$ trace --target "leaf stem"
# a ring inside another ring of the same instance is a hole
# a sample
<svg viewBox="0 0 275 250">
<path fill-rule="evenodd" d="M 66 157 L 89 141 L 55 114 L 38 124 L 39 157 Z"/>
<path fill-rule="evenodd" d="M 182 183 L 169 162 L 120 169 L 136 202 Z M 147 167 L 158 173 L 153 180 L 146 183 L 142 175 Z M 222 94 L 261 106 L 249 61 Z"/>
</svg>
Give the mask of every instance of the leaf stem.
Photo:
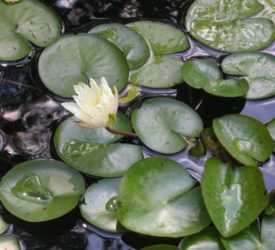
<svg viewBox="0 0 275 250">
<path fill-rule="evenodd" d="M 109 132 L 113 134 L 122 135 L 130 137 L 137 137 L 137 136 L 136 134 L 132 132 L 119 130 L 113 129 L 109 127 L 105 127 L 105 129 Z"/>
</svg>

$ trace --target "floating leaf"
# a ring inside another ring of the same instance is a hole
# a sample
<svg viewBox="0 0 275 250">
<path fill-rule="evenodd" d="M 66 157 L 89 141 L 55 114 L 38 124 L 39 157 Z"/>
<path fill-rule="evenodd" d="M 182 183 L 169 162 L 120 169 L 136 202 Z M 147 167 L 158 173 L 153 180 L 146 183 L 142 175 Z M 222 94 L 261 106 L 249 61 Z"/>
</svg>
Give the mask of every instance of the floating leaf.
<svg viewBox="0 0 275 250">
<path fill-rule="evenodd" d="M 207 228 L 201 232 L 183 239 L 180 243 L 179 248 L 182 250 L 223 250 L 224 248 L 221 243 L 219 236 L 219 233 L 213 228 Z"/>
<path fill-rule="evenodd" d="M 210 223 L 210 220 L 204 206 L 201 194 L 200 187 L 191 188 L 196 184 L 195 180 L 191 178 L 186 170 L 178 163 L 170 159 L 158 157 L 154 157 L 139 161 L 132 166 L 123 177 L 118 192 L 118 199 L 120 203 L 117 210 L 117 215 L 120 222 L 123 226 L 130 230 L 141 234 L 164 237 L 179 237 L 193 234 L 200 231 Z"/>
<path fill-rule="evenodd" d="M 185 34 L 179 29 L 171 25 L 159 22 L 151 21 L 138 21 L 130 23 L 126 25 L 131 28 L 144 37 L 146 41 L 148 41 L 155 55 L 160 55 L 169 54 L 186 50 L 189 46 L 187 38 Z"/>
<path fill-rule="evenodd" d="M 136 32 L 132 29 L 124 25 L 116 23 L 111 23 L 105 24 L 98 25 L 91 29 L 88 33 L 93 33 L 113 43 L 122 50 L 126 57 L 129 65 L 130 69 L 136 68 L 142 66 L 146 62 L 149 57 L 150 53 L 149 47 L 143 37 Z"/>
<path fill-rule="evenodd" d="M 269 122 L 268 121 L 267 127 L 270 133 L 273 140 L 273 144 L 275 141 L 275 118 L 273 119 Z M 275 144 L 273 147 L 273 152 L 275 152 Z"/>
<path fill-rule="evenodd" d="M 242 1 L 232 0 L 225 1 L 217 0 L 195 0 L 188 10 L 185 20 L 187 31 L 190 32 L 192 36 L 200 42 L 215 49 L 231 52 L 254 50 L 252 51 L 263 49 L 273 42 L 275 38 L 275 31 L 273 22 L 269 19 L 252 17 L 262 11 L 264 7 L 259 1 L 255 0 Z"/>
<path fill-rule="evenodd" d="M 213 120 L 213 128 L 216 135 L 218 139 L 222 145 L 232 157 L 234 157 L 236 160 L 245 165 L 258 166 L 257 161 L 263 162 L 267 160 L 271 154 L 273 148 L 272 139 L 266 127 L 260 122 L 254 118 L 242 115 L 234 114 L 230 114 Z"/>
<path fill-rule="evenodd" d="M 256 99 L 269 97 L 275 95 L 275 57 L 271 55 L 259 52 L 242 52 L 240 53 L 232 54 L 224 59 L 222 63 L 222 68 L 225 73 L 230 74 L 244 76 L 241 78 L 247 80 L 249 85 L 249 89 L 246 95 L 246 98 L 251 99 Z"/>
<path fill-rule="evenodd" d="M 84 128 L 79 126 L 74 121 L 72 116 L 61 123 L 56 130 L 54 137 L 54 143 L 58 156 L 69 165 L 78 170 L 87 174 L 104 177 L 115 177 L 123 175 L 126 170 L 136 161 L 142 159 L 141 147 L 136 145 L 118 143 L 110 144 L 123 136 L 121 136 L 112 134 L 104 128 Z M 111 128 L 126 131 L 131 131 L 131 125 L 125 116 L 118 114 L 115 124 L 113 124 Z"/>
<path fill-rule="evenodd" d="M 226 97 L 233 97 L 244 96 L 248 89 L 248 84 L 246 80 L 242 79 L 239 80 L 229 79 L 224 80 L 215 60 L 211 59 L 193 59 L 195 60 L 190 60 L 184 63 L 182 70 L 183 74 L 182 75 L 184 81 L 189 85 L 194 88 L 203 89 L 207 92 L 213 95 L 221 96 Z"/>
<path fill-rule="evenodd" d="M 110 199 L 117 196 L 117 192 L 120 181 L 120 177 L 115 179 L 105 179 L 101 180 L 96 183 L 91 185 L 84 193 L 84 202 L 80 206 L 80 210 L 83 217 L 90 223 L 94 225 L 103 230 L 115 233 L 120 232 L 117 227 L 118 221 L 117 223 L 116 209 L 110 210 L 107 206 Z"/>
<path fill-rule="evenodd" d="M 25 0 L 13 5 L 6 4 L 2 1 L 0 1 L 0 60 L 11 61 L 18 60 L 28 55 L 32 49 L 31 43 L 41 47 L 45 47 L 49 45 L 59 38 L 61 31 L 61 25 L 58 19 L 52 11 L 45 5 L 35 0 Z"/>
<path fill-rule="evenodd" d="M 246 167 L 234 168 L 229 164 L 223 163 L 215 158 L 211 158 L 207 160 L 202 177 L 201 185 L 204 201 L 210 216 L 216 227 L 224 237 L 229 237 L 238 233 L 250 225 L 260 214 L 266 206 L 268 202 L 268 195 L 266 191 L 261 171 L 255 167 Z"/>
<path fill-rule="evenodd" d="M 272 191 L 269 195 L 269 203 L 267 207 L 265 209 L 265 213 L 268 215 L 275 215 L 275 191 Z"/>
<path fill-rule="evenodd" d="M 153 60 L 147 63 L 142 67 L 137 69 L 130 72 L 130 76 L 129 81 L 136 85 L 149 87 L 154 88 L 165 88 L 172 87 L 182 82 L 182 68 L 183 62 L 179 56 L 171 55 L 165 55 L 163 56 L 155 56 Z"/>
<path fill-rule="evenodd" d="M 44 50 L 40 56 L 38 63 L 38 70 L 40 78 L 46 87 L 55 94 L 65 97 L 70 97 L 74 94 L 73 85 L 79 82 L 85 82 L 90 78 L 97 80 L 104 76 L 111 87 L 116 86 L 117 90 L 121 90 L 126 86 L 128 79 L 128 65 L 124 55 L 115 45 L 93 34 L 80 34 L 78 35 L 66 35 L 49 47 Z"/>
<path fill-rule="evenodd" d="M 145 145 L 154 150 L 161 153 L 170 154 L 178 152 L 184 149 L 187 144 L 185 137 L 198 137 L 203 127 L 202 121 L 196 112 L 186 104 L 170 98 L 163 98 L 161 97 L 152 99 L 146 100 L 139 109 L 135 110 L 132 115 L 132 120 L 135 131 L 140 139 Z"/>
<path fill-rule="evenodd" d="M 0 234 L 2 234 L 6 232 L 9 227 L 9 223 L 8 225 L 3 219 L 1 215 L 0 218 Z"/>
<path fill-rule="evenodd" d="M 19 250 L 21 249 L 18 243 L 18 241 L 15 235 L 13 234 L 6 236 L 1 236 L 0 239 L 0 249 L 7 250 Z"/>
<path fill-rule="evenodd" d="M 22 163 L 11 169 L 2 179 L 0 183 L 0 198 L 4 206 L 9 212 L 23 220 L 31 222 L 36 222 L 47 221 L 61 216 L 72 210 L 77 204 L 80 196 L 84 191 L 85 185 L 83 177 L 77 172 L 61 162 L 50 160 L 34 160 Z"/>
</svg>

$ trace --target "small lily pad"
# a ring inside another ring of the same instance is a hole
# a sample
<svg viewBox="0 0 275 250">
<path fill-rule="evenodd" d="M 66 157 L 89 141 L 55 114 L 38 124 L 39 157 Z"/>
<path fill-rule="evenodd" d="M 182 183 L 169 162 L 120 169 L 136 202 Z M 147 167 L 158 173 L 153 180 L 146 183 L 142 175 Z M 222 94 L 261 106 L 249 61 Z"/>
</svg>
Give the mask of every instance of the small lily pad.
<svg viewBox="0 0 275 250">
<path fill-rule="evenodd" d="M 79 82 L 86 82 L 90 77 L 98 81 L 101 77 L 105 77 L 110 87 L 115 87 L 120 91 L 126 86 L 128 79 L 128 64 L 124 55 L 116 46 L 104 39 L 92 34 L 79 34 L 77 35 L 68 35 L 64 36 L 56 42 L 44 50 L 41 54 L 38 63 L 38 69 L 39 75 L 42 81 L 47 88 L 54 93 L 63 97 L 71 97 L 74 93 L 73 85 L 77 84 Z"/>
<path fill-rule="evenodd" d="M 0 249 L 7 250 L 19 250 L 21 249 L 18 242 L 17 237 L 13 234 L 6 236 L 0 236 Z"/>
<path fill-rule="evenodd" d="M 58 39 L 61 32 L 61 25 L 58 19 L 52 11 L 45 5 L 36 0 L 25 0 L 13 5 L 9 5 L 0 0 L 0 60 L 9 61 L 19 60 L 28 55 L 32 49 L 32 43 L 41 47 L 46 47 Z"/>
<path fill-rule="evenodd" d="M 265 208 L 268 203 L 268 195 L 266 191 L 261 171 L 255 167 L 246 167 L 234 168 L 229 164 L 223 163 L 214 157 L 207 160 L 202 177 L 201 185 L 204 201 L 211 218 L 216 227 L 222 236 L 227 237 L 233 236 L 248 227 L 260 214 Z"/>
<path fill-rule="evenodd" d="M 117 23 L 111 23 L 105 24 L 98 25 L 91 29 L 88 33 L 93 33 L 113 43 L 122 50 L 126 57 L 129 65 L 130 69 L 136 68 L 142 66 L 146 62 L 149 57 L 150 53 L 149 47 L 143 37 L 136 32 L 132 29 L 124 25 Z"/>
<path fill-rule="evenodd" d="M 179 248 L 182 250 L 223 250 L 224 248 L 220 240 L 219 234 L 216 229 L 212 228 L 207 228 L 201 232 L 183 239 L 180 243 Z"/>
<path fill-rule="evenodd" d="M 202 120 L 194 110 L 184 103 L 174 99 L 161 97 L 147 100 L 142 104 L 141 108 L 135 110 L 132 115 L 132 120 L 134 129 L 141 141 L 150 148 L 158 152 L 166 154 L 170 154 L 178 152 L 182 150 L 187 146 L 186 137 L 198 137 L 203 128 Z"/>
<path fill-rule="evenodd" d="M 179 56 L 171 55 L 166 55 L 162 56 L 155 56 L 154 59 L 147 63 L 143 66 L 137 69 L 130 72 L 129 82 L 136 85 L 149 87 L 154 88 L 165 88 L 172 87 L 182 82 L 182 68 L 183 62 Z"/>
<path fill-rule="evenodd" d="M 170 159 L 159 157 L 155 157 L 139 161 L 132 166 L 123 177 L 118 192 L 118 197 L 119 205 L 117 211 L 117 215 L 120 223 L 126 228 L 130 230 L 141 234 L 154 236 L 167 237 L 181 237 L 199 232 L 209 224 L 210 220 L 203 203 L 200 187 L 191 188 L 197 183 L 180 164 Z"/>
<path fill-rule="evenodd" d="M 153 21 L 138 21 L 130 23 L 126 25 L 131 28 L 144 37 L 146 41 L 148 41 L 155 55 L 160 55 L 169 54 L 186 50 L 189 46 L 189 44 L 186 35 L 179 29 L 171 25 L 159 22 Z"/>
<path fill-rule="evenodd" d="M 70 166 L 84 173 L 91 175 L 103 177 L 117 177 L 123 175 L 126 170 L 136 161 L 142 159 L 142 148 L 136 145 L 119 143 L 112 143 L 122 137 L 122 136 L 112 134 L 104 128 L 85 128 L 78 126 L 72 116 L 61 123 L 56 130 L 54 137 L 54 143 L 58 156 Z M 120 130 L 129 131 L 131 130 L 131 125 L 125 116 L 118 114 L 115 124 L 112 125 L 112 128 Z"/>
<path fill-rule="evenodd" d="M 237 80 L 231 79 L 222 79 L 222 75 L 214 59 L 194 59 L 194 60 L 190 60 L 184 63 L 182 70 L 183 74 L 182 75 L 183 79 L 186 83 L 192 87 L 199 89 L 203 89 L 210 94 L 225 97 L 237 97 L 245 95 L 249 87 L 247 81 L 244 79 Z"/>
<path fill-rule="evenodd" d="M 255 16 L 263 10 L 264 6 L 258 0 L 247 0 L 249 1 L 233 0 L 224 1 L 216 0 L 195 0 L 188 10 L 185 20 L 185 24 L 188 32 L 190 32 L 192 36 L 200 42 L 212 48 L 224 51 L 232 52 L 245 51 L 255 51 L 265 48 L 273 42 L 275 38 L 275 31 L 273 22 L 268 17 L 262 18 L 256 18 Z"/>
<path fill-rule="evenodd" d="M 269 122 L 267 123 L 267 127 L 273 140 L 273 144 L 275 141 L 275 118 L 273 119 Z M 274 153 L 275 151 L 275 146 L 274 144 L 273 151 Z"/>
<path fill-rule="evenodd" d="M 264 162 L 268 159 L 272 152 L 273 148 L 273 144 L 272 139 L 266 127 L 260 122 L 254 118 L 243 115 L 234 114 L 230 114 L 213 120 L 213 127 L 215 134 L 222 145 L 231 156 L 244 165 L 256 166 L 259 164 L 256 162 Z"/>
<path fill-rule="evenodd" d="M 239 75 L 249 83 L 249 89 L 246 95 L 246 98 L 251 99 L 257 99 L 269 97 L 275 95 L 275 57 L 271 55 L 265 53 L 259 52 L 243 52 L 239 53 L 233 54 L 224 59 L 222 63 L 222 68 L 225 73 L 235 75 Z"/>
<path fill-rule="evenodd" d="M 105 179 L 101 180 L 96 183 L 91 185 L 84 193 L 84 200 L 80 207 L 80 211 L 83 217 L 90 223 L 103 230 L 110 232 L 116 233 L 120 232 L 117 226 L 118 223 L 115 208 L 107 207 L 108 201 L 112 198 L 117 196 L 117 192 L 120 182 L 121 178 L 116 178 L 114 179 Z"/>
<path fill-rule="evenodd" d="M 14 215 L 23 220 L 31 222 L 37 222 L 46 221 L 60 217 L 72 210 L 78 203 L 80 195 L 84 192 L 85 184 L 83 177 L 76 171 L 70 168 L 62 162 L 51 160 L 34 160 L 32 161 L 27 161 L 12 168 L 2 179 L 0 183 L 0 199 L 6 209 Z"/>
</svg>

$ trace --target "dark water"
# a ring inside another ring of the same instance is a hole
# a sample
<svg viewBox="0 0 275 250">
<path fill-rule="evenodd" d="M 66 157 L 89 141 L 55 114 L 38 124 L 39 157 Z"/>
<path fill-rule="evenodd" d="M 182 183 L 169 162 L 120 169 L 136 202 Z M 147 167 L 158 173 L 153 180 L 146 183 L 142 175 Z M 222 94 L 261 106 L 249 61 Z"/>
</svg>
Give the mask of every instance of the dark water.
<svg viewBox="0 0 275 250">
<path fill-rule="evenodd" d="M 39 83 L 35 73 L 36 59 L 40 49 L 36 48 L 29 56 L 20 62 L 9 64 L 2 63 L 0 67 L 0 161 L 1 166 L 0 171 L 1 177 L 13 166 L 26 160 L 42 158 L 46 159 L 57 158 L 51 147 L 51 136 L 59 121 L 69 114 L 60 105 L 56 97 L 46 91 Z M 16 218 L 3 209 L 2 214 L 5 220 L 13 225 L 12 229 L 20 239 L 25 249 L 47 249 L 56 250 L 85 249 L 89 250 L 108 249 L 139 249 L 145 246 L 160 243 L 178 244 L 179 240 L 150 238 L 131 233 L 120 235 L 108 234 L 85 223 L 81 218 L 77 207 L 70 213 L 56 220 L 42 223 L 26 223 Z M 120 0 L 105 1 L 99 0 L 90 1 L 86 0 L 55 0 L 57 1 L 43 1 L 53 7 L 60 17 L 64 25 L 65 33 L 70 33 L 86 30 L 97 22 L 108 20 L 118 20 L 124 22 L 145 18 L 168 21 L 180 26 L 184 11 L 191 1 L 173 0 L 128 0 L 124 1 Z M 258 101 L 246 101 L 241 98 L 226 98 L 213 97 L 199 90 L 193 90 L 187 86 L 180 85 L 173 89 L 167 90 L 152 90 L 144 88 L 141 99 L 156 95 L 173 96 L 177 95 L 177 99 L 184 101 L 197 110 L 204 121 L 205 127 L 209 127 L 213 118 L 229 113 L 243 113 L 254 117 L 265 123 L 275 117 L 275 98 Z M 187 168 L 194 177 L 199 180 L 202 172 L 204 163 L 208 156 L 201 158 L 191 158 L 187 149 L 186 151 L 170 156 Z M 210 56 L 218 60 L 225 54 L 206 48 L 190 39 L 191 48 L 181 54 L 183 60 L 194 57 Z M 275 160 L 273 155 L 261 168 L 269 191 L 275 189 Z M 129 114 L 137 103 L 131 103 L 127 106 L 121 108 Z M 148 149 L 144 149 L 144 156 L 159 155 Z M 275 42 L 266 52 L 275 55 Z M 94 181 L 91 177 L 86 178 L 88 184 Z"/>
</svg>

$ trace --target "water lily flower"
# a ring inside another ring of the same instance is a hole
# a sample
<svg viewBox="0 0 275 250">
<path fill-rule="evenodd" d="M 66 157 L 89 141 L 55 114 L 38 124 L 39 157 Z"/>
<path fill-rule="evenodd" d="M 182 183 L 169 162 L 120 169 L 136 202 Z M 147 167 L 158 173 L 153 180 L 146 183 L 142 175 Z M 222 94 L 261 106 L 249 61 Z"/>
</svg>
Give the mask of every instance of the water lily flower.
<svg viewBox="0 0 275 250">
<path fill-rule="evenodd" d="M 74 90 L 77 95 L 73 95 L 74 102 L 66 102 L 62 103 L 62 106 L 73 114 L 79 120 L 78 125 L 91 128 L 102 127 L 107 127 L 112 124 L 115 120 L 118 107 L 118 92 L 115 87 L 113 92 L 103 76 L 100 80 L 100 84 L 98 85 L 95 80 L 91 79 L 89 80 L 89 84 L 81 83 L 74 85 Z"/>
</svg>

